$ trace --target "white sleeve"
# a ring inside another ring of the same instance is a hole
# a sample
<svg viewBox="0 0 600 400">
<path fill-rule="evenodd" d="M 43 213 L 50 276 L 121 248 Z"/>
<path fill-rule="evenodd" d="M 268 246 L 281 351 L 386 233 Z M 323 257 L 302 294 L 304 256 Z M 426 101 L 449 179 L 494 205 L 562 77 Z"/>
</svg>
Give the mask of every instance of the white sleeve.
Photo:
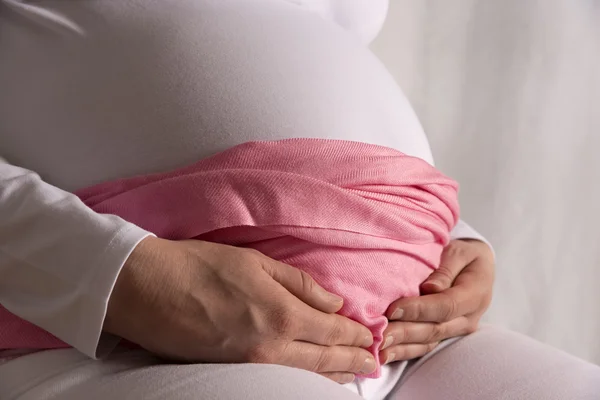
<svg viewBox="0 0 600 400">
<path fill-rule="evenodd" d="M 462 239 L 472 239 L 481 241 L 487 244 L 490 248 L 495 258 L 495 253 L 493 248 L 490 242 L 478 232 L 473 228 L 465 222 L 460 219 L 457 224 L 451 232 L 451 240 Z"/>
<path fill-rule="evenodd" d="M 121 268 L 134 247 L 150 233 L 116 216 L 96 214 L 74 195 L 43 182 L 36 173 L 10 165 L 0 158 L 0 304 L 16 315 L 42 328 L 91 357 L 98 357 L 112 348 L 118 339 L 109 335 L 101 335 L 109 297 Z"/>
</svg>

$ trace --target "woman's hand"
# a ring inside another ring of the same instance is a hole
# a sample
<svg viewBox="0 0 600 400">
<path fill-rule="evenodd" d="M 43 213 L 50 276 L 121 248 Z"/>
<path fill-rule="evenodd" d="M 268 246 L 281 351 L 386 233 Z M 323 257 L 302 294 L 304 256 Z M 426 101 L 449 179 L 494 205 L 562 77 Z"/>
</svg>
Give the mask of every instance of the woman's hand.
<svg viewBox="0 0 600 400">
<path fill-rule="evenodd" d="M 334 313 L 342 307 L 342 299 L 325 291 L 311 277 L 297 269 L 271 259 L 256 251 L 200 241 L 172 241 L 151 237 L 143 240 L 136 248 L 122 270 L 109 302 L 105 330 L 129 340 L 160 356 L 184 362 L 251 363 L 279 364 L 314 371 L 342 383 L 350 382 L 356 373 L 372 373 L 376 367 L 373 356 L 362 347 L 369 347 L 373 341 L 370 331 L 366 327 Z"/>
<path fill-rule="evenodd" d="M 434 272 L 430 276 L 421 286 L 421 296 L 401 299 L 393 303 L 389 308 L 387 314 L 390 322 L 384 334 L 384 344 L 379 358 L 388 362 L 412 359 L 427 354 L 442 340 L 471 333 L 477 329 L 481 317 L 491 302 L 494 277 L 494 258 L 491 250 L 487 244 L 476 240 L 453 240 L 444 250 L 441 259 L 440 268 Z"/>
</svg>

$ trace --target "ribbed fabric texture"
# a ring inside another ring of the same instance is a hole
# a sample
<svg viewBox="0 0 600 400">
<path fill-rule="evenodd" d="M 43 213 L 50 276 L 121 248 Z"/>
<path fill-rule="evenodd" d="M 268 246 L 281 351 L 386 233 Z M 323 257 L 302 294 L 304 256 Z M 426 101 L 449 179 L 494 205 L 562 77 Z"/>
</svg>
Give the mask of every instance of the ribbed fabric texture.
<svg viewBox="0 0 600 400">
<path fill-rule="evenodd" d="M 373 353 L 376 357 L 387 322 L 384 314 L 390 303 L 399 298 L 419 295 L 419 284 L 438 266 L 441 253 L 458 218 L 457 184 L 424 161 L 385 147 L 346 141 L 314 139 L 290 139 L 274 142 L 248 142 L 180 170 L 105 183 L 80 191 L 76 194 L 96 212 L 115 214 L 161 237 L 176 240 L 192 238 L 257 249 L 266 255 L 306 271 L 326 289 L 343 297 L 346 301 L 340 313 L 368 326 L 374 334 Z M 66 347 L 60 340 L 0 308 L 0 349 Z M 379 376 L 379 370 L 370 376 Z"/>
</svg>

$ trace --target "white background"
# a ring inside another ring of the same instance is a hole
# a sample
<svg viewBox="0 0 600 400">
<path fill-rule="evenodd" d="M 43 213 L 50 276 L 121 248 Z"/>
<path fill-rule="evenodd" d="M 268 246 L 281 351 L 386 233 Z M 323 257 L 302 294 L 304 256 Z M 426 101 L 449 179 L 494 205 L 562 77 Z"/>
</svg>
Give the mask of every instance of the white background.
<svg viewBox="0 0 600 400">
<path fill-rule="evenodd" d="M 486 320 L 506 326 L 600 364 L 600 0 L 391 0 L 389 16 L 383 31 L 372 47 L 392 72 L 415 107 L 431 142 L 437 166 L 460 181 L 463 217 L 493 242 L 498 257 L 497 280 L 493 303 Z"/>
</svg>

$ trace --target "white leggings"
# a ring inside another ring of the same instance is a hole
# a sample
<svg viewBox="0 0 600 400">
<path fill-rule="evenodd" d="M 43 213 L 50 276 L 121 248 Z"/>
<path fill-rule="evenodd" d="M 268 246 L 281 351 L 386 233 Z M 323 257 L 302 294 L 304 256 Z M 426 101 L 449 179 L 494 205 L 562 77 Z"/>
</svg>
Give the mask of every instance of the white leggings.
<svg viewBox="0 0 600 400">
<path fill-rule="evenodd" d="M 0 366 L 0 400 L 102 400 L 106 399 L 151 400 L 165 399 L 184 400 L 239 400 L 361 399 L 348 388 L 311 373 L 286 367 L 267 365 L 166 365 L 144 352 L 122 349 L 103 361 L 94 361 L 73 350 L 55 350 L 23 357 Z M 590 364 L 519 334 L 498 328 L 485 327 L 476 333 L 458 340 L 420 360 L 410 363 L 386 399 L 396 400 L 600 400 L 600 367 Z M 377 398 L 369 393 L 362 393 L 365 399 Z M 353 386 L 365 386 L 359 382 Z"/>
</svg>

